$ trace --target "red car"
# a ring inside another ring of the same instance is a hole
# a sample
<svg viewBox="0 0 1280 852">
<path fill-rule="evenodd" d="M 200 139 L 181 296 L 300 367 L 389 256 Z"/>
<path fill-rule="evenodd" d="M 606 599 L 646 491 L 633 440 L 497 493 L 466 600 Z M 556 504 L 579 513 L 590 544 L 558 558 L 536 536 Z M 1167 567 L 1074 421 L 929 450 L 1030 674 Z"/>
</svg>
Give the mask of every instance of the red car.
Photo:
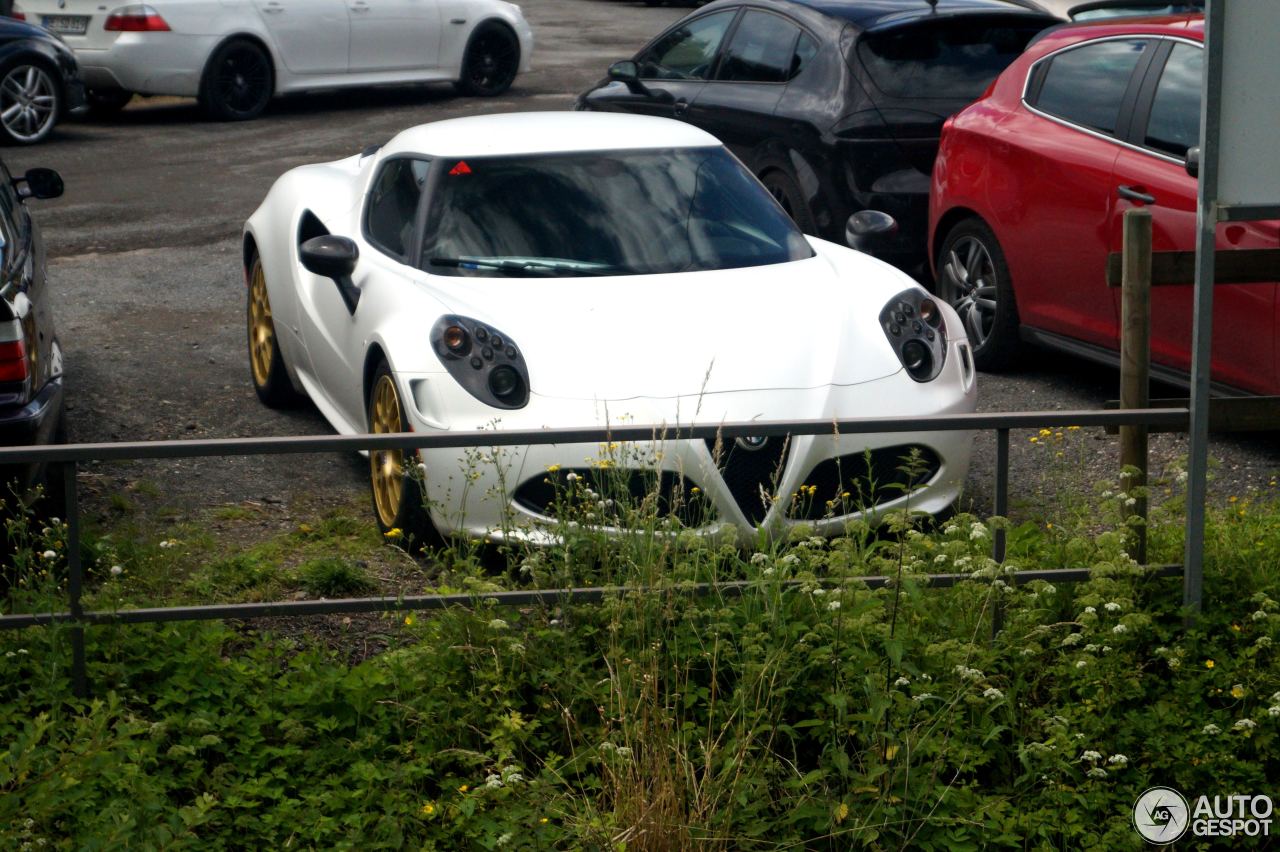
<svg viewBox="0 0 1280 852">
<path fill-rule="evenodd" d="M 1197 181 L 1187 172 L 1187 149 L 1198 145 L 1204 29 L 1202 14 L 1069 25 L 1046 32 L 1004 71 L 984 96 L 945 124 L 931 184 L 929 243 L 937 290 L 965 319 L 979 368 L 992 370 L 1011 365 L 1022 341 L 1032 341 L 1105 362 L 1118 362 L 1120 293 L 1106 284 L 1107 253 L 1121 250 L 1122 213 L 1137 205 L 1152 211 L 1154 251 L 1195 250 Z M 1220 390 L 1280 393 L 1276 346 L 1277 310 L 1276 285 L 1216 287 L 1212 375 Z M 1184 383 L 1190 367 L 1193 292 L 1189 285 L 1155 287 L 1151 301 L 1153 375 Z M 1221 224 L 1218 248 L 1274 248 L 1280 245 L 1280 222 Z"/>
</svg>

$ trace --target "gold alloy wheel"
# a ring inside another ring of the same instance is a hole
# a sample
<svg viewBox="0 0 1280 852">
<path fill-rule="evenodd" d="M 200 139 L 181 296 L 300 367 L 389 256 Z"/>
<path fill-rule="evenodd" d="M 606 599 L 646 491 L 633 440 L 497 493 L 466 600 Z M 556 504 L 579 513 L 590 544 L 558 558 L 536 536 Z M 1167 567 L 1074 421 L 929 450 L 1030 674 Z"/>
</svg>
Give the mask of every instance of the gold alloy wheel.
<svg viewBox="0 0 1280 852">
<path fill-rule="evenodd" d="M 269 380 L 272 367 L 274 343 L 274 330 L 261 261 L 255 259 L 251 274 L 249 298 L 248 329 L 251 366 L 254 382 L 260 388 L 265 388 Z"/>
<path fill-rule="evenodd" d="M 376 511 L 381 525 L 387 528 L 394 527 L 400 512 L 402 492 L 404 485 L 403 454 L 401 450 L 370 451 L 371 484 Z M 370 430 L 372 434 L 401 433 L 401 411 L 395 384 L 390 375 L 383 374 L 374 388 L 370 416 Z"/>
</svg>

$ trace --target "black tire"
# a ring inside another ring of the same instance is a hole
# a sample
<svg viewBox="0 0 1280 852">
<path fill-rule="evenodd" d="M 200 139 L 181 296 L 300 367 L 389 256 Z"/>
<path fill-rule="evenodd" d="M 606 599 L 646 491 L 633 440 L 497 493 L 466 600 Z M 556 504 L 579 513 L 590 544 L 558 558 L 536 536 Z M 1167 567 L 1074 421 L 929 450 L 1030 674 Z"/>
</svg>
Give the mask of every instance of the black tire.
<svg viewBox="0 0 1280 852">
<path fill-rule="evenodd" d="M 62 83 L 60 75 L 43 62 L 27 57 L 19 57 L 5 62 L 0 68 L 0 141 L 8 145 L 27 145 L 39 143 L 49 136 L 64 110 Z"/>
<path fill-rule="evenodd" d="M 104 118 L 112 116 L 120 112 L 132 99 L 135 93 L 123 89 L 115 88 L 91 89 L 86 92 L 86 96 L 88 111 L 91 116 L 99 118 Z"/>
<path fill-rule="evenodd" d="M 803 233 L 816 236 L 817 230 L 816 221 L 807 203 L 796 179 L 787 167 L 779 165 L 768 165 L 761 171 L 760 181 L 793 220 Z"/>
<path fill-rule="evenodd" d="M 374 517 L 380 531 L 385 537 L 394 530 L 400 530 L 400 536 L 389 536 L 389 540 L 415 555 L 426 547 L 437 547 L 445 543 L 431 521 L 425 502 L 420 478 L 414 478 L 407 469 L 404 451 L 369 451 L 371 499 Z M 384 360 L 378 366 L 369 387 L 366 405 L 368 430 L 372 435 L 410 431 L 396 383 L 387 364 Z"/>
<path fill-rule="evenodd" d="M 285 361 L 280 350 L 272 317 L 263 268 L 259 257 L 255 254 L 250 262 L 246 306 L 247 341 L 251 381 L 261 402 L 271 408 L 284 408 L 296 405 L 300 398 L 290 379 Z"/>
<path fill-rule="evenodd" d="M 478 26 L 469 40 L 463 59 L 460 78 L 455 85 L 459 93 L 469 96 L 490 97 L 500 95 L 508 89 L 514 80 L 520 65 L 520 44 L 514 32 L 503 24 L 488 22 Z"/>
<path fill-rule="evenodd" d="M 201 83 L 199 100 L 206 113 L 213 119 L 223 121 L 239 121 L 254 119 L 264 110 L 274 91 L 274 72 L 270 56 L 256 43 L 242 39 L 234 39 L 221 45 L 215 50 L 206 66 Z"/>
<path fill-rule="evenodd" d="M 966 328 L 976 367 L 984 371 L 999 371 L 1011 367 L 1019 351 L 1019 321 L 1012 281 L 1003 252 L 995 235 L 987 224 L 978 218 L 967 218 L 954 225 L 943 240 L 937 260 L 936 294 L 955 308 Z"/>
</svg>

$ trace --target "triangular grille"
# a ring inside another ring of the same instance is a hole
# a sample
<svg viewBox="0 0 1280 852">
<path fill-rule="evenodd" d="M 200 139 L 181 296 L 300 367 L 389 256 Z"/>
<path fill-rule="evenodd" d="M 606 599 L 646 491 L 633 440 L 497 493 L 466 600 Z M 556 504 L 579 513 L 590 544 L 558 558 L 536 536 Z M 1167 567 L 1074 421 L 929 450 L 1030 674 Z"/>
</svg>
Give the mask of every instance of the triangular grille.
<svg viewBox="0 0 1280 852">
<path fill-rule="evenodd" d="M 706 443 L 715 460 L 720 473 L 740 509 L 750 522 L 758 525 L 763 521 L 776 496 L 776 486 L 782 475 L 790 442 L 790 436 L 770 436 L 757 448 L 751 447 L 752 439 L 706 439 Z"/>
</svg>

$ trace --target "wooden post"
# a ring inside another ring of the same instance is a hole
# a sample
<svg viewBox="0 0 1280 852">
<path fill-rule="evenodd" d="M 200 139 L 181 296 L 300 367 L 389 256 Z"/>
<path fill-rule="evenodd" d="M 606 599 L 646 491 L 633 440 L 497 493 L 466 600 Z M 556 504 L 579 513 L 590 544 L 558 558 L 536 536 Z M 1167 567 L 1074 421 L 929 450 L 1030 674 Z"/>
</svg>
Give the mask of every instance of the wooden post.
<svg viewBox="0 0 1280 852">
<path fill-rule="evenodd" d="M 1152 262 L 1152 218 L 1149 209 L 1133 208 L 1125 212 L 1123 218 L 1123 262 L 1122 285 L 1120 409 L 1143 409 L 1149 406 L 1150 341 L 1150 297 Z M 1120 427 L 1120 463 L 1122 468 L 1137 468 L 1139 472 L 1133 475 L 1122 474 L 1121 485 L 1126 494 L 1147 484 L 1148 450 L 1148 430 L 1144 424 Z M 1145 523 L 1135 529 L 1129 545 L 1130 555 L 1141 564 L 1146 564 L 1146 534 L 1147 500 L 1138 496 L 1135 503 L 1124 507 L 1125 517 L 1140 516 Z"/>
</svg>

